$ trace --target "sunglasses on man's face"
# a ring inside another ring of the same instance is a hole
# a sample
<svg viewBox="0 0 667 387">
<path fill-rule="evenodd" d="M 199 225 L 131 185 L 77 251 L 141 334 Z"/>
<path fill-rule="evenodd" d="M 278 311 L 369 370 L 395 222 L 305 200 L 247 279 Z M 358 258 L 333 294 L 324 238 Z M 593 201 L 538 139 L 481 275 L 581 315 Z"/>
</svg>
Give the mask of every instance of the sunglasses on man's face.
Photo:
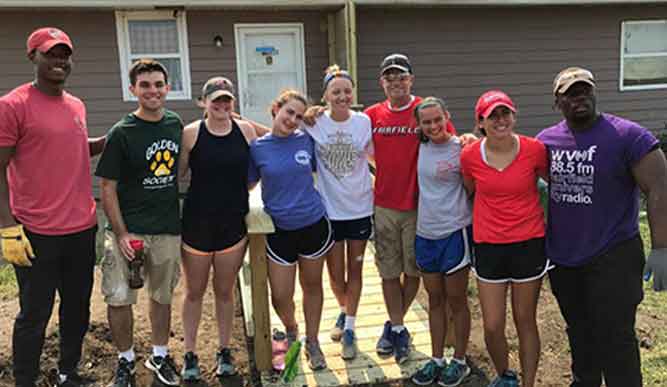
<svg viewBox="0 0 667 387">
<path fill-rule="evenodd" d="M 410 79 L 411 75 L 410 73 L 393 73 L 395 74 L 390 74 L 382 75 L 381 79 L 387 82 L 393 82 L 398 81 L 402 82 L 407 80 Z"/>
</svg>

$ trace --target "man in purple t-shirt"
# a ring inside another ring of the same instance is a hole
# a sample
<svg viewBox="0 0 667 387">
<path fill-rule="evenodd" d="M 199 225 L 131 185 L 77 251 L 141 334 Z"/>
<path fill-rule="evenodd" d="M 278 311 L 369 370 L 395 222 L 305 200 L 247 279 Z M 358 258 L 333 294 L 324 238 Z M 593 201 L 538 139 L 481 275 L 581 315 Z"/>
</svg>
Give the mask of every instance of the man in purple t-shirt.
<svg viewBox="0 0 667 387">
<path fill-rule="evenodd" d="M 573 387 L 600 387 L 603 376 L 607 387 L 641 387 L 642 381 L 639 352 L 634 328 L 637 307 L 643 297 L 642 274 L 644 267 L 644 253 L 638 227 L 639 189 L 646 194 L 652 247 L 646 266 L 654 275 L 654 289 L 659 291 L 667 288 L 667 201 L 663 200 L 667 192 L 667 174 L 664 155 L 656 139 L 649 131 L 635 123 L 612 115 L 598 112 L 596 108 L 596 86 L 592 72 L 572 66 L 560 72 L 554 81 L 555 102 L 565 119 L 556 125 L 542 131 L 537 137 L 547 145 L 550 162 L 549 213 L 546 247 L 547 255 L 556 266 L 549 273 L 552 289 L 566 323 L 572 358 Z"/>
</svg>

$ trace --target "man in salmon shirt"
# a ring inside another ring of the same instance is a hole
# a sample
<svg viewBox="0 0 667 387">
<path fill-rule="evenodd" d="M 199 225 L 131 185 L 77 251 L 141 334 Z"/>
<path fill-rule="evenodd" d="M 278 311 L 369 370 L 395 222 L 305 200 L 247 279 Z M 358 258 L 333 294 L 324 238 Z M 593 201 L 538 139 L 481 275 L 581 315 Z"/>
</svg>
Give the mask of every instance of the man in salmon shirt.
<svg viewBox="0 0 667 387">
<path fill-rule="evenodd" d="M 419 272 L 417 268 L 414 248 L 417 214 L 417 158 L 420 141 L 418 127 L 414 114 L 415 107 L 421 102 L 421 98 L 410 94 L 414 78 L 412 66 L 407 56 L 400 54 L 392 54 L 383 59 L 380 68 L 380 83 L 387 99 L 369 107 L 365 112 L 371 119 L 376 175 L 374 200 L 375 204 L 375 228 L 376 265 L 382 279 L 383 296 L 390 320 L 385 322 L 382 334 L 376 345 L 377 354 L 388 355 L 393 353 L 397 362 L 401 363 L 408 359 L 410 336 L 402 321 L 419 288 Z M 454 126 L 449 121 L 447 131 L 456 133 Z"/>
<path fill-rule="evenodd" d="M 0 234 L 4 258 L 14 265 L 19 291 L 20 310 L 15 321 L 13 333 L 13 371 L 17 387 L 34 387 L 39 373 L 39 363 L 47 325 L 52 312 L 56 289 L 61 301 L 59 312 L 60 355 L 56 385 L 74 387 L 89 383 L 78 375 L 77 370 L 84 336 L 89 324 L 89 310 L 95 260 L 95 236 L 97 228 L 90 172 L 90 157 L 101 152 L 104 146 L 105 138 L 88 139 L 85 107 L 81 100 L 64 91 L 65 82 L 71 71 L 73 46 L 67 34 L 59 29 L 46 27 L 34 31 L 27 40 L 27 56 L 34 66 L 35 79 L 16 88 L 0 98 L 0 190 Z"/>
</svg>

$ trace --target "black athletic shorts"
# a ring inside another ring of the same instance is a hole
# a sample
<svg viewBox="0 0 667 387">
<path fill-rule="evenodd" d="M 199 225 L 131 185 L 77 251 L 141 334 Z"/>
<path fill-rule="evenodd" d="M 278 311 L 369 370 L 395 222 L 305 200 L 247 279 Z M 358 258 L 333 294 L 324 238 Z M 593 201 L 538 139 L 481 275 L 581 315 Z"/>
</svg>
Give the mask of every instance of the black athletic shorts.
<svg viewBox="0 0 667 387">
<path fill-rule="evenodd" d="M 224 250 L 234 245 L 243 239 L 247 234 L 247 229 L 244 215 L 239 214 L 237 215 L 227 215 L 215 217 L 211 216 L 183 216 L 182 225 L 182 242 L 192 248 L 204 252 L 214 252 Z"/>
<path fill-rule="evenodd" d="M 475 243 L 474 263 L 473 268 L 477 278 L 485 282 L 495 283 L 514 282 L 526 282 L 541 278 L 551 267 L 550 263 L 545 254 L 544 245 L 544 238 L 534 238 L 529 240 L 505 244 Z"/>
<path fill-rule="evenodd" d="M 329 221 L 326 217 L 322 217 L 319 221 L 305 227 L 294 230 L 284 230 L 277 227 L 275 232 L 267 235 L 266 244 L 268 258 L 281 265 L 295 265 L 300 255 L 305 258 L 314 259 L 318 259 L 327 253 L 333 245 L 334 241 L 331 225 Z"/>
<path fill-rule="evenodd" d="M 333 237 L 336 242 L 347 240 L 368 240 L 372 238 L 373 234 L 373 226 L 372 217 L 368 216 L 360 219 L 344 220 L 330 220 L 333 231 Z"/>
</svg>

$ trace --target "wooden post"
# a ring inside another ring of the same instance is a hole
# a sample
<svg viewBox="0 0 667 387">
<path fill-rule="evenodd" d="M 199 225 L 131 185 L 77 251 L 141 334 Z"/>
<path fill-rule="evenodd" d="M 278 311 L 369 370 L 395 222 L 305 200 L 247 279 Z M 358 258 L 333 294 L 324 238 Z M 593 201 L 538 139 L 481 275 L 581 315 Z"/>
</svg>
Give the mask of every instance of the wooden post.
<svg viewBox="0 0 667 387">
<path fill-rule="evenodd" d="M 268 266 L 265 251 L 265 234 L 249 234 L 249 250 L 251 270 L 251 280 L 252 302 L 253 317 L 255 330 L 254 343 L 255 359 L 257 368 L 260 372 L 269 370 L 272 366 L 272 354 L 268 292 L 267 282 L 268 274 Z"/>
<path fill-rule="evenodd" d="M 268 292 L 268 267 L 265 243 L 266 239 L 265 235 L 276 231 L 270 218 L 263 210 L 263 203 L 261 199 L 261 190 L 258 186 L 250 193 L 250 210 L 246 218 L 249 240 L 249 252 L 251 276 L 252 317 L 254 321 L 254 346 L 256 367 L 260 372 L 270 370 L 272 366 L 272 355 L 271 332 Z"/>
</svg>

